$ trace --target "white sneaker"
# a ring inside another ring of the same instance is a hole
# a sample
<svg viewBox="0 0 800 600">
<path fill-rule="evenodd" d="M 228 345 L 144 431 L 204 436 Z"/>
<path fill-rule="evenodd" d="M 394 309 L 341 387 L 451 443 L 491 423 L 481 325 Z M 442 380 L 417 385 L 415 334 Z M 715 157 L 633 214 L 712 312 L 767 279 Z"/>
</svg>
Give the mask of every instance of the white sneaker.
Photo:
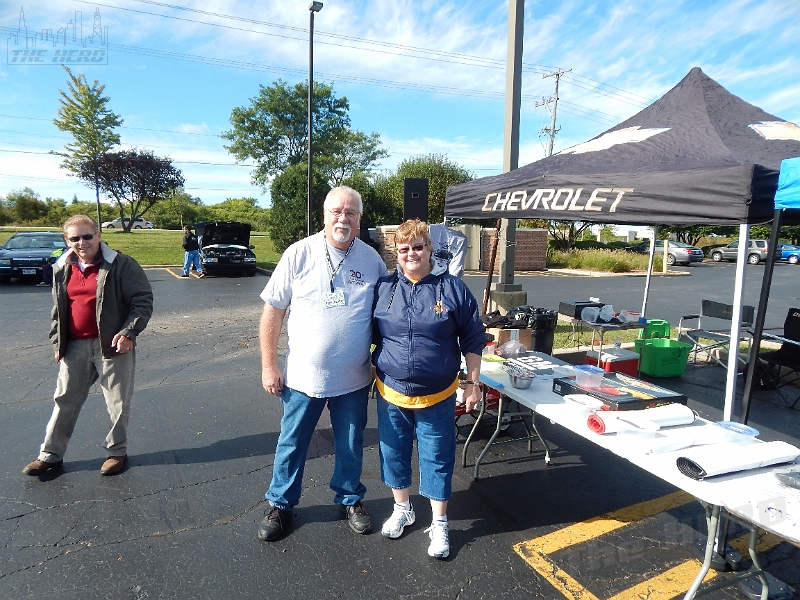
<svg viewBox="0 0 800 600">
<path fill-rule="evenodd" d="M 424 531 L 429 534 L 431 541 L 428 550 L 429 556 L 439 559 L 443 559 L 449 556 L 449 529 L 447 521 L 434 521 L 429 528 Z"/>
<path fill-rule="evenodd" d="M 395 503 L 392 515 L 386 520 L 382 526 L 381 533 L 384 537 L 395 539 L 399 538 L 402 534 L 405 527 L 415 522 L 415 514 L 412 506 L 408 511 Z"/>
</svg>

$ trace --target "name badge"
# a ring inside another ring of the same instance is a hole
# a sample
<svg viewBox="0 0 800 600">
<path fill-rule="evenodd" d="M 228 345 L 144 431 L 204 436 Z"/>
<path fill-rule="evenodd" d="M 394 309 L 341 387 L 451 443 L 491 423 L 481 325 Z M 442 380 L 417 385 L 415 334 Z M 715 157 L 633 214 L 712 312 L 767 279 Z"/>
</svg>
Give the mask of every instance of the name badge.
<svg viewBox="0 0 800 600">
<path fill-rule="evenodd" d="M 338 291 L 324 293 L 323 296 L 325 307 L 329 308 L 337 306 L 345 306 L 345 301 L 344 292 L 341 290 L 336 290 Z"/>
</svg>

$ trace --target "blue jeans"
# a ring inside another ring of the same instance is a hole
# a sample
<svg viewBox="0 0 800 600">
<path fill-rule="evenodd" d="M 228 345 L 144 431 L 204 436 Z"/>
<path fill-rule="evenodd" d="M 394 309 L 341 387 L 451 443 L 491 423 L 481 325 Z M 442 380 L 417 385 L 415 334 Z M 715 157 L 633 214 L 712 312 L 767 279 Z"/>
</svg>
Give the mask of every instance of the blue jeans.
<svg viewBox="0 0 800 600">
<path fill-rule="evenodd" d="M 183 274 L 187 276 L 193 263 L 198 274 L 203 272 L 199 257 L 199 250 L 193 250 L 191 251 L 185 251 L 184 263 L 183 268 Z"/>
<path fill-rule="evenodd" d="M 276 450 L 271 484 L 265 496 L 272 505 L 284 510 L 289 510 L 299 503 L 306 457 L 311 440 L 323 409 L 327 403 L 334 437 L 335 463 L 330 486 L 335 493 L 334 502 L 345 505 L 354 505 L 366 495 L 366 488 L 361 482 L 363 455 L 363 434 L 367 419 L 368 387 L 332 398 L 319 398 L 311 397 L 285 386 L 280 396 L 284 411 Z"/>
<path fill-rule="evenodd" d="M 453 395 L 431 406 L 418 409 L 401 408 L 388 402 L 379 395 L 377 403 L 378 430 L 382 481 L 392 489 L 405 489 L 411 487 L 411 461 L 414 437 L 416 436 L 420 476 L 420 494 L 429 499 L 442 502 L 450 499 L 456 447 L 456 432 L 454 423 L 455 401 L 457 396 Z"/>
</svg>

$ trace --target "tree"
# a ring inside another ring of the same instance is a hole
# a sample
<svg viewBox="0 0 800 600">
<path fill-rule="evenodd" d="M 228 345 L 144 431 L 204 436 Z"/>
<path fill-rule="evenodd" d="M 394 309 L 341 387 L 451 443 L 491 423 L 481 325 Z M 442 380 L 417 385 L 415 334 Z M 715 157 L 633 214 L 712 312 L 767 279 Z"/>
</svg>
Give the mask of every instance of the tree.
<svg viewBox="0 0 800 600">
<path fill-rule="evenodd" d="M 149 215 L 156 227 L 163 229 L 182 229 L 184 225 L 192 225 L 200 221 L 213 220 L 211 208 L 203 205 L 202 200 L 198 197 L 193 197 L 181 189 L 176 189 L 173 193 L 164 198 L 150 209 Z"/>
<path fill-rule="evenodd" d="M 307 160 L 307 104 L 308 88 L 307 83 L 298 83 L 292 87 L 279 79 L 270 87 L 260 86 L 259 96 L 251 99 L 250 106 L 234 108 L 230 119 L 233 128 L 220 136 L 232 143 L 224 147 L 240 161 L 252 158 L 258 165 L 251 175 L 254 183 L 264 187 L 270 177 Z M 331 154 L 331 148 L 349 127 L 349 103 L 345 97 L 336 98 L 331 86 L 315 82 L 312 121 L 315 157 Z"/>
<path fill-rule="evenodd" d="M 269 223 L 269 210 L 258 206 L 256 198 L 246 197 L 244 198 L 229 198 L 222 202 L 209 207 L 211 212 L 216 220 L 245 222 L 251 224 L 254 231 L 265 231 Z"/>
<path fill-rule="evenodd" d="M 591 227 L 592 223 L 586 222 L 574 222 L 548 221 L 548 234 L 552 239 L 556 249 L 566 252 L 573 248 L 583 232 Z"/>
<path fill-rule="evenodd" d="M 381 182 L 380 190 L 381 200 L 390 203 L 402 214 L 403 198 L 403 178 L 427 178 L 429 182 L 429 191 L 428 222 L 433 223 L 443 222 L 444 214 L 444 199 L 447 186 L 470 181 L 474 178 L 472 173 L 448 159 L 445 155 L 435 154 L 414 156 L 401 162 L 395 174 L 389 176 L 385 182 Z"/>
<path fill-rule="evenodd" d="M 12 212 L 14 220 L 17 224 L 32 223 L 46 217 L 48 208 L 47 203 L 42 201 L 38 193 L 27 186 L 21 190 L 11 192 L 6 196 L 6 201 Z"/>
<path fill-rule="evenodd" d="M 76 76 L 66 66 L 62 65 L 68 74 L 68 93 L 60 89 L 58 116 L 53 122 L 59 130 L 69 132 L 74 137 L 74 142 L 66 145 L 63 152 L 53 152 L 64 158 L 61 165 L 95 188 L 98 224 L 101 220 L 100 197 L 99 162 L 104 155 L 120 142 L 120 136 L 113 131 L 122 124 L 123 120 L 108 108 L 110 98 L 102 95 L 106 87 L 96 79 L 90 87 L 84 74 Z"/>
<path fill-rule="evenodd" d="M 270 188 L 272 204 L 268 220 L 267 230 L 275 250 L 282 253 L 291 244 L 306 236 L 308 181 L 306 165 L 299 164 L 288 168 L 274 179 Z M 319 210 L 313 210 L 312 231 L 321 230 L 323 224 L 321 212 L 325 197 L 331 189 L 320 172 L 314 169 L 312 182 L 313 190 L 312 202 Z"/>
<path fill-rule="evenodd" d="M 170 196 L 177 189 L 183 187 L 184 181 L 181 171 L 173 167 L 171 159 L 155 156 L 151 151 L 134 149 L 125 151 L 105 153 L 95 164 L 84 163 L 81 175 L 86 175 L 93 172 L 97 174 L 100 189 L 115 199 L 119 209 L 119 217 L 125 217 L 126 209 L 130 220 L 123 227 L 124 232 L 129 232 L 135 218 L 142 216 L 158 202 Z"/>
<path fill-rule="evenodd" d="M 321 154 L 318 158 L 315 150 L 315 164 L 326 176 L 331 186 L 335 187 L 341 185 L 346 178 L 359 174 L 369 173 L 373 165 L 379 160 L 388 156 L 388 152 L 380 147 L 381 143 L 379 135 L 374 132 L 369 135 L 348 128 L 334 133 L 332 141 L 328 148 L 329 154 Z"/>
<path fill-rule="evenodd" d="M 388 180 L 388 176 L 380 175 L 371 180 L 364 172 L 357 172 L 344 179 L 341 184 L 352 188 L 359 192 L 362 198 L 363 212 L 360 222 L 362 226 L 371 227 L 388 224 L 398 224 L 402 218 L 402 207 L 398 207 L 391 203 L 382 200 L 388 188 L 385 184 Z"/>
</svg>

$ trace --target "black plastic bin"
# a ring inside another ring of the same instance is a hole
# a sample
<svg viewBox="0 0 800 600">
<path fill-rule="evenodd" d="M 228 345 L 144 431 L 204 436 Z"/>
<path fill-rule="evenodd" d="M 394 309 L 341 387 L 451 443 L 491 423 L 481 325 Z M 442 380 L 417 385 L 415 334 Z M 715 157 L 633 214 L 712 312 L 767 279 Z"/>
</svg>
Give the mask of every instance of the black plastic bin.
<svg viewBox="0 0 800 600">
<path fill-rule="evenodd" d="M 526 321 L 532 333 L 531 346 L 530 350 L 547 354 L 552 354 L 554 341 L 554 335 L 557 323 L 558 311 L 532 307 L 525 305 L 509 309 L 507 316 L 515 320 Z"/>
<path fill-rule="evenodd" d="M 529 318 L 529 325 L 532 331 L 531 351 L 534 351 L 552 355 L 554 342 L 554 336 L 557 324 L 558 311 L 537 308 Z"/>
</svg>

